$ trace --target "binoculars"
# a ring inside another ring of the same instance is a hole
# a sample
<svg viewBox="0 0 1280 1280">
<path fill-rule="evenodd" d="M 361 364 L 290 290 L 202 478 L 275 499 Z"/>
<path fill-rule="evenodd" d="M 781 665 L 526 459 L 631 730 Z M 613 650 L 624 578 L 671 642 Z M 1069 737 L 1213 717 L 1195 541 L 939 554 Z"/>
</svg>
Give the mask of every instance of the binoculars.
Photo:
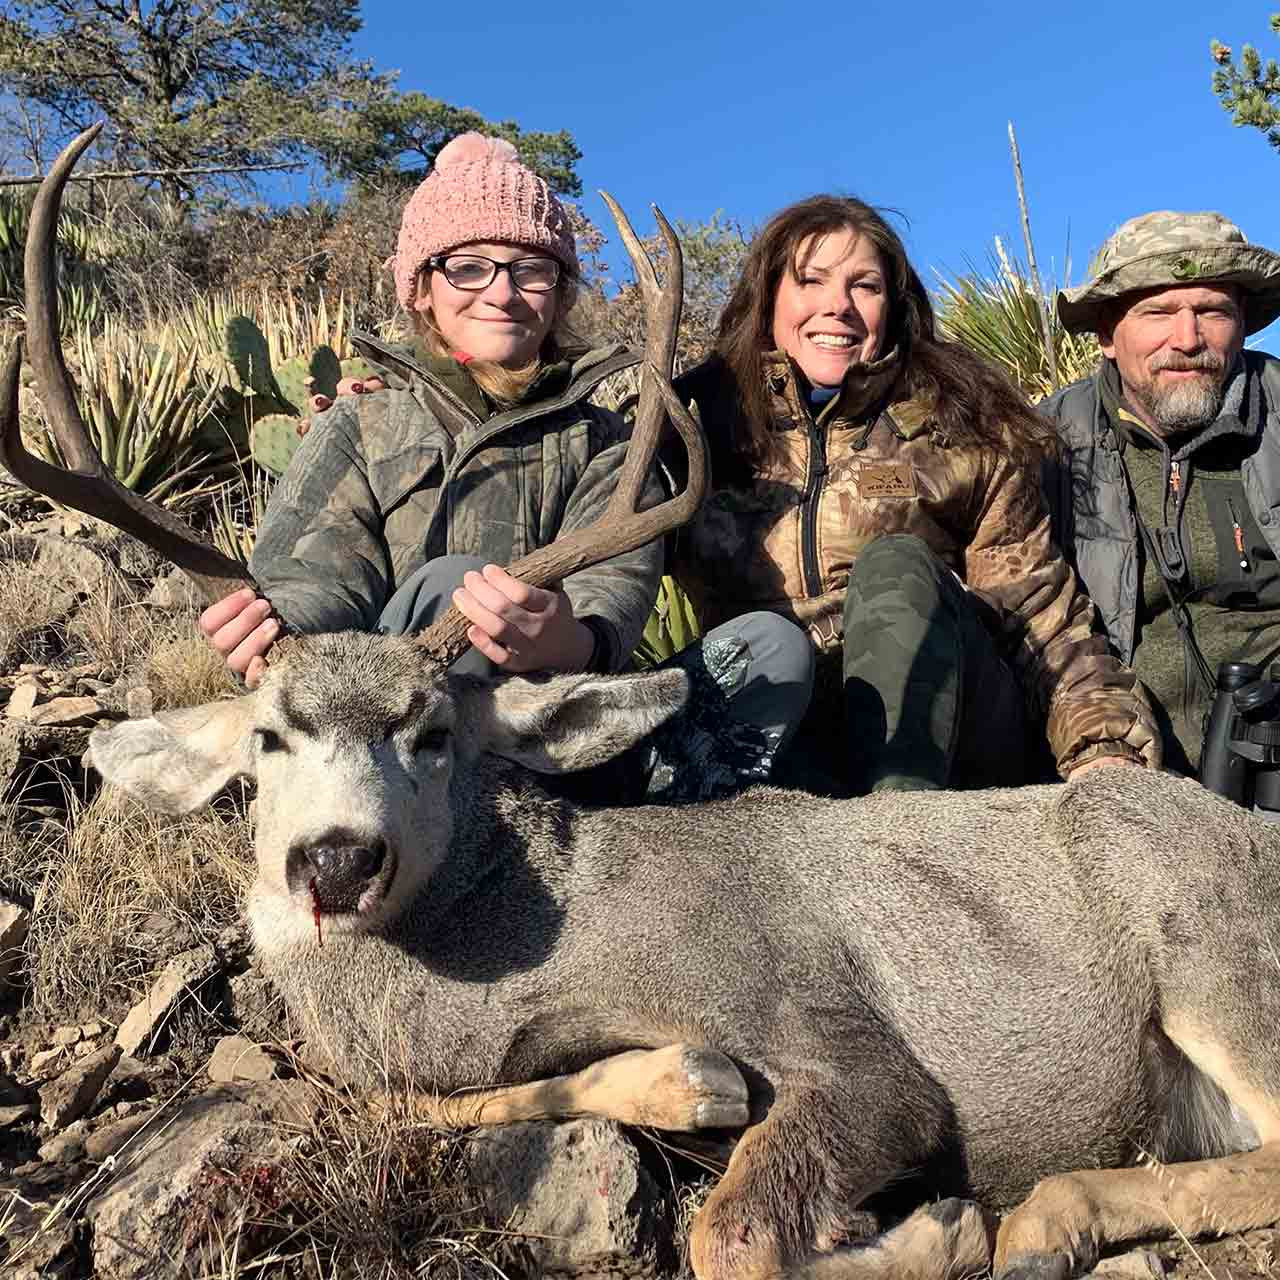
<svg viewBox="0 0 1280 1280">
<path fill-rule="evenodd" d="M 1200 766 L 1200 781 L 1207 788 L 1269 820 L 1280 822 L 1280 663 L 1272 665 L 1265 680 L 1260 666 L 1244 662 L 1224 662 L 1218 667 L 1215 698 L 1205 727 Z"/>
</svg>

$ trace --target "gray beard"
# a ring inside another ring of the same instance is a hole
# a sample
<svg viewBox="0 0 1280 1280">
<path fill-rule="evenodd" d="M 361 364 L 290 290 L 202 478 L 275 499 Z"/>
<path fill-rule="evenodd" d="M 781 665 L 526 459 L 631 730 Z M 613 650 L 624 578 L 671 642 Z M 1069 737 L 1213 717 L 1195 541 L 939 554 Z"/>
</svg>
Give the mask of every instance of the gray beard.
<svg viewBox="0 0 1280 1280">
<path fill-rule="evenodd" d="M 1221 410 L 1225 394 L 1225 385 L 1210 376 L 1190 382 L 1181 382 L 1162 390 L 1157 387 L 1154 376 L 1151 383 L 1131 395 L 1163 433 L 1180 433 L 1207 426 L 1215 420 Z"/>
</svg>

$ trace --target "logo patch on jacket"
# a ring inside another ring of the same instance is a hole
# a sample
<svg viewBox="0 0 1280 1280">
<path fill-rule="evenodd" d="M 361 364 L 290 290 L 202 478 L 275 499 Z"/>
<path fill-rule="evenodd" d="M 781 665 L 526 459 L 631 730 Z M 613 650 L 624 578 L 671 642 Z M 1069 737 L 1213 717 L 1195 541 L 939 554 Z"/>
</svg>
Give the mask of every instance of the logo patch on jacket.
<svg viewBox="0 0 1280 1280">
<path fill-rule="evenodd" d="M 914 498 L 917 494 L 914 470 L 910 465 L 889 463 L 867 463 L 858 469 L 857 480 L 860 497 L 871 499 L 900 498 Z"/>
</svg>

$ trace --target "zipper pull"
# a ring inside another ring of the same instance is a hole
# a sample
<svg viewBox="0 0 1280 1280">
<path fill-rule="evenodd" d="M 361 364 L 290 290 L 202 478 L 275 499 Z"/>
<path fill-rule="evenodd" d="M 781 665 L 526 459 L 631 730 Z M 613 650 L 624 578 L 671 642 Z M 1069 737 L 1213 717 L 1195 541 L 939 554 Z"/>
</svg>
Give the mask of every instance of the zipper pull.
<svg viewBox="0 0 1280 1280">
<path fill-rule="evenodd" d="M 1248 571 L 1250 567 L 1245 547 L 1243 530 L 1237 518 L 1232 502 L 1228 499 L 1227 504 L 1232 526 L 1234 543 L 1239 559 L 1239 566 L 1243 571 Z"/>
<path fill-rule="evenodd" d="M 1182 485 L 1180 462 L 1176 460 L 1170 461 L 1169 482 L 1169 487 L 1176 500 L 1180 496 Z"/>
</svg>

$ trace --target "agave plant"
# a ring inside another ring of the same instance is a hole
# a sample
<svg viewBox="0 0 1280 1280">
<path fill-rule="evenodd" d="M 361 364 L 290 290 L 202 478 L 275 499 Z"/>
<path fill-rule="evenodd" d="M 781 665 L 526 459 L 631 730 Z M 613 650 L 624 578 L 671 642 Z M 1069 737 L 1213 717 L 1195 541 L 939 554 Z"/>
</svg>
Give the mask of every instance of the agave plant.
<svg viewBox="0 0 1280 1280">
<path fill-rule="evenodd" d="M 104 313 L 103 294 L 105 279 L 103 269 L 93 260 L 101 257 L 98 231 L 92 224 L 73 208 L 62 212 L 58 226 L 59 311 L 63 333 L 98 325 Z M 24 288 L 23 257 L 32 196 L 0 189 L 0 304 L 13 313 L 21 313 Z"/>
<path fill-rule="evenodd" d="M 201 369 L 198 352 L 191 348 L 162 348 L 146 342 L 121 324 L 109 322 L 99 336 L 83 325 L 73 333 L 69 352 L 78 370 L 80 408 L 92 440 L 109 469 L 127 487 L 165 505 L 179 506 L 209 494 L 237 467 L 233 456 L 211 439 L 209 424 L 216 420 L 221 385 Z M 45 433 L 36 443 L 50 462 L 64 464 L 52 435 Z"/>
<path fill-rule="evenodd" d="M 934 296 L 939 328 L 947 338 L 960 342 L 1003 370 L 1035 401 L 1094 371 L 1101 353 L 1092 334 L 1074 335 L 1064 329 L 1028 268 L 1008 254 L 997 237 L 985 272 L 976 269 L 950 278 L 939 273 L 939 286 Z M 1056 382 L 1045 334 L 1046 321 L 1056 363 Z"/>
<path fill-rule="evenodd" d="M 215 546 L 225 554 L 247 564 L 255 546 L 257 530 L 263 518 L 276 478 L 267 470 L 249 461 L 246 470 L 223 484 L 215 496 L 212 509 L 212 536 Z"/>
</svg>

